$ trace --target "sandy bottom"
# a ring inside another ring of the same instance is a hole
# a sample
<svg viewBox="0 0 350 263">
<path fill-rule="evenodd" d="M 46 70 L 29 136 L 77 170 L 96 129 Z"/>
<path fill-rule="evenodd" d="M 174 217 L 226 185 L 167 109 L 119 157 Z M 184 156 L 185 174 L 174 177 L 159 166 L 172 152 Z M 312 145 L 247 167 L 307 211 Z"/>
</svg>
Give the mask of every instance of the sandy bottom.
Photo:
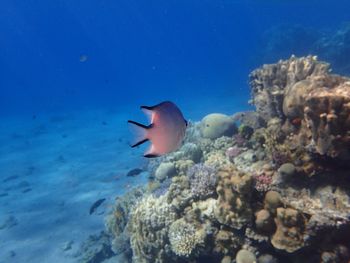
<svg viewBox="0 0 350 263">
<path fill-rule="evenodd" d="M 133 186 L 146 183 L 147 173 L 145 172 L 135 177 L 127 177 L 126 173 L 131 169 L 145 166 L 145 160 L 141 158 L 143 149 L 131 149 L 128 145 L 128 129 L 125 121 L 128 117 L 117 113 L 95 112 L 85 112 L 59 115 L 28 117 L 23 119 L 17 118 L 2 119 L 0 126 L 0 263 L 17 262 L 35 263 L 54 262 L 77 262 L 75 255 L 82 241 L 92 234 L 97 234 L 104 229 L 104 218 L 115 197 L 122 194 Z M 105 202 L 90 216 L 89 212 L 91 206 L 97 199 L 106 198 Z M 69 243 L 71 248 L 67 249 Z"/>
<path fill-rule="evenodd" d="M 132 169 L 145 167 L 147 161 L 142 156 L 145 146 L 138 149 L 131 149 L 128 144 L 130 136 L 126 122 L 128 118 L 145 121 L 144 115 L 136 109 L 132 114 L 124 112 L 87 111 L 62 114 L 52 114 L 21 117 L 1 118 L 0 127 L 0 263 L 18 262 L 27 263 L 77 262 L 76 254 L 82 242 L 91 235 L 100 233 L 104 228 L 104 217 L 114 202 L 116 196 L 121 195 L 134 186 L 147 183 L 148 173 L 144 172 L 135 177 L 126 177 L 127 172 Z M 192 113 L 191 118 L 197 120 L 209 113 L 205 103 L 201 103 L 199 107 L 193 107 L 193 104 L 185 105 L 185 110 L 196 108 Z M 91 216 L 89 210 L 93 203 L 102 198 L 107 199 Z M 234 112 L 233 107 L 220 104 L 217 112 Z"/>
</svg>

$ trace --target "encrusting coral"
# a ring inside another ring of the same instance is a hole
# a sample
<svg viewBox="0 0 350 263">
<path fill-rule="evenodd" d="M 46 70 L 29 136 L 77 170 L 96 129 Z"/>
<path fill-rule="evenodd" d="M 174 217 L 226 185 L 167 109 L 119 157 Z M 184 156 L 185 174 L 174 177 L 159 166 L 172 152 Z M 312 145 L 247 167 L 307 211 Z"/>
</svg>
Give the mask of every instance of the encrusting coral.
<svg viewBox="0 0 350 263">
<path fill-rule="evenodd" d="M 250 175 L 238 172 L 233 166 L 230 166 L 223 168 L 218 172 L 219 182 L 216 190 L 218 195 L 218 204 L 215 210 L 214 210 L 216 218 L 220 223 L 231 227 L 237 229 L 241 228 L 251 220 L 252 215 L 252 211 L 250 205 L 250 201 L 252 189 L 252 178 Z"/>
<path fill-rule="evenodd" d="M 293 56 L 289 59 L 257 69 L 250 74 L 252 102 L 256 107 L 256 112 L 238 113 L 231 116 L 214 114 L 206 117 L 199 123 L 190 122 L 185 143 L 179 150 L 149 163 L 150 176 L 153 180 L 148 190 L 140 190 L 126 198 L 118 198 L 113 212 L 108 216 L 107 229 L 113 241 L 116 253 L 122 253 L 126 248 L 132 255 L 132 263 L 162 262 L 173 263 L 201 263 L 264 262 L 347 263 L 350 259 L 350 183 L 349 179 L 350 159 L 350 78 L 330 74 L 330 65 L 312 56 L 298 58 Z"/>
</svg>

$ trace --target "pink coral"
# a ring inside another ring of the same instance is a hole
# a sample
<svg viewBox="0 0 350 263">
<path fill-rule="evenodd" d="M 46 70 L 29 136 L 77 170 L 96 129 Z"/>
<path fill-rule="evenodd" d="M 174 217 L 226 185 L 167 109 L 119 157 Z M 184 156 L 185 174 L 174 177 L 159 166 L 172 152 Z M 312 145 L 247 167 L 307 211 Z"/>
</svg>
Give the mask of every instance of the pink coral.
<svg viewBox="0 0 350 263">
<path fill-rule="evenodd" d="M 272 177 L 268 175 L 264 172 L 261 173 L 253 175 L 254 181 L 254 185 L 256 190 L 260 192 L 265 192 L 269 190 L 270 190 L 272 182 Z"/>
</svg>

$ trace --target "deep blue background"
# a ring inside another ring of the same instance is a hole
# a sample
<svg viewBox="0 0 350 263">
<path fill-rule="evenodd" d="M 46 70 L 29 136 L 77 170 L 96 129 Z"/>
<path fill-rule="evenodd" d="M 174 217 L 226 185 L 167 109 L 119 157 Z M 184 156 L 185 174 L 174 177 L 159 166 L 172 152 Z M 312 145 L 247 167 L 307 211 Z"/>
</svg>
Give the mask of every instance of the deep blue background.
<svg viewBox="0 0 350 263">
<path fill-rule="evenodd" d="M 266 0 L 237 1 L 175 0 L 50 0 L 0 0 L 0 110 L 2 114 L 18 113 L 35 114 L 42 112 L 60 111 L 74 109 L 110 108 L 115 110 L 124 109 L 126 105 L 152 104 L 164 99 L 172 100 L 188 109 L 202 109 L 203 114 L 216 109 L 228 110 L 245 107 L 249 96 L 247 81 L 249 72 L 262 63 L 258 57 L 261 37 L 264 32 L 271 27 L 280 24 L 299 24 L 316 27 L 335 27 L 350 18 L 350 1 Z M 79 61 L 82 55 L 87 56 L 86 62 Z"/>
</svg>

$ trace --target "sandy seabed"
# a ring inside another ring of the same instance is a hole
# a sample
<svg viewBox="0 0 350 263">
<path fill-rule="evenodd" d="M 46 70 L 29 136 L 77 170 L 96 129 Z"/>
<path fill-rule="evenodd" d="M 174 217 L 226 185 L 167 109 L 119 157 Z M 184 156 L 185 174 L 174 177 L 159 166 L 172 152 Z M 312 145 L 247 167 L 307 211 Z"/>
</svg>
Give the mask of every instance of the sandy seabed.
<svg viewBox="0 0 350 263">
<path fill-rule="evenodd" d="M 144 184 L 147 177 L 146 172 L 134 177 L 126 177 L 127 172 L 131 169 L 142 167 L 145 161 L 141 158 L 143 149 L 130 149 L 127 138 L 128 129 L 125 121 L 128 117 L 119 113 L 94 111 L 90 112 L 84 112 L 32 116 L 2 118 L 0 125 L 0 234 L 0 263 L 14 262 L 39 263 L 52 262 L 77 262 L 76 255 L 82 242 L 90 235 L 100 233 L 104 228 L 104 217 L 115 197 L 122 194 L 131 187 L 140 184 Z M 100 198 L 106 198 L 105 202 L 90 216 L 89 211 L 92 204 Z"/>
</svg>

